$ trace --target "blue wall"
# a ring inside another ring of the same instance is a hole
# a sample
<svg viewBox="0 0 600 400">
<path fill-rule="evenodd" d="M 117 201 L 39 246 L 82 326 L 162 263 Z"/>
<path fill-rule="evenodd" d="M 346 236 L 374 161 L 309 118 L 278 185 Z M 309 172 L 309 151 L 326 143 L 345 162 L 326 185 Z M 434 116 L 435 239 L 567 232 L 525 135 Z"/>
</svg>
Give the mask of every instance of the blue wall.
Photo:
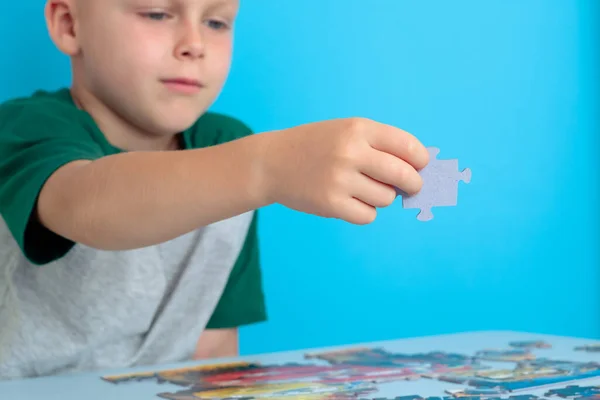
<svg viewBox="0 0 600 400">
<path fill-rule="evenodd" d="M 509 329 L 600 338 L 600 232 L 598 159 L 600 92 L 600 3 L 596 1 L 520 0 L 418 0 L 314 0 L 308 1 L 242 0 L 232 77 L 213 109 L 236 114 L 260 132 L 322 119 L 360 115 L 395 125 L 416 134 L 425 144 L 441 147 L 440 158 L 459 158 L 460 167 L 471 167 L 474 176 L 470 185 L 461 184 L 458 207 L 434 209 L 435 219 L 425 224 L 415 220 L 416 211 L 402 209 L 400 201 L 382 212 L 375 223 L 364 228 L 302 214 L 275 205 L 263 210 L 261 224 L 265 281 L 270 317 L 270 322 L 243 330 L 242 351 L 249 353 L 481 329 Z M 53 48 L 43 24 L 43 0 L 30 0 L 12 4 L 0 17 L 0 101 L 39 88 L 52 88 L 69 83 L 68 61 Z"/>
<path fill-rule="evenodd" d="M 509 329 L 600 338 L 600 235 L 598 153 L 600 149 L 600 1 L 550 0 L 418 0 L 316 0 L 306 1 L 256 0 L 243 2 L 237 33 L 236 62 L 231 79 L 216 108 L 235 112 L 261 131 L 322 119 L 359 115 L 396 125 L 417 135 L 425 144 L 441 147 L 440 158 L 458 158 L 460 167 L 471 167 L 474 177 L 469 185 L 461 184 L 458 207 L 434 209 L 435 220 L 424 224 L 416 220 L 414 210 L 404 210 L 399 202 L 382 212 L 376 223 L 365 228 L 298 214 L 278 206 L 264 209 L 261 227 L 270 323 L 244 330 L 242 351 L 257 352 L 482 329 Z"/>
</svg>

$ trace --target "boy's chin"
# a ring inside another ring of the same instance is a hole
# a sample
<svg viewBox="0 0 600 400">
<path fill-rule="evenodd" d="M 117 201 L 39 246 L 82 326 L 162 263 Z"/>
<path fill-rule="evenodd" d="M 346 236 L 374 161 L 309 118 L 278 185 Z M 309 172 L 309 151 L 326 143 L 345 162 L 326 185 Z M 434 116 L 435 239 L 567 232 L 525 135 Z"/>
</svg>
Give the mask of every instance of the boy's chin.
<svg viewBox="0 0 600 400">
<path fill-rule="evenodd" d="M 154 121 L 154 129 L 151 129 L 161 135 L 166 135 L 180 133 L 188 129 L 194 125 L 197 121 L 201 114 L 194 114 L 185 116 L 181 115 L 175 115 L 165 118 Z"/>
</svg>

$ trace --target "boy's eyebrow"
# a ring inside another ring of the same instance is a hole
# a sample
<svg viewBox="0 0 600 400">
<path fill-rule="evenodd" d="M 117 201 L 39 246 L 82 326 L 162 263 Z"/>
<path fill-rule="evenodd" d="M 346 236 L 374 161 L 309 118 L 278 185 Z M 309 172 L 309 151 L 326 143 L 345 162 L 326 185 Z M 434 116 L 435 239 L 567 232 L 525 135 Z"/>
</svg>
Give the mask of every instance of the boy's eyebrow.
<svg viewBox="0 0 600 400">
<path fill-rule="evenodd" d="M 206 0 L 207 3 L 206 8 L 206 12 L 223 12 L 229 14 L 231 14 L 231 18 L 234 18 L 237 13 L 239 9 L 239 0 Z M 198 0 L 191 0 L 196 1 Z"/>
<path fill-rule="evenodd" d="M 196 3 L 205 4 L 208 6 L 235 6 L 239 5 L 239 0 L 168 0 L 168 2 L 187 3 Z"/>
<path fill-rule="evenodd" d="M 202 0 L 207 2 L 210 4 L 211 8 L 232 7 L 237 8 L 239 4 L 239 0 Z"/>
<path fill-rule="evenodd" d="M 163 5 L 167 4 L 171 5 L 175 5 L 200 3 L 201 5 L 205 5 L 209 8 L 234 7 L 237 9 L 239 5 L 239 0 L 146 0 L 144 1 L 152 6 L 152 3 L 157 3 Z M 145 0 L 129 0 L 129 1 L 138 2 Z M 91 0 L 75 0 L 78 1 L 86 2 Z M 99 0 L 104 1 L 106 0 Z"/>
<path fill-rule="evenodd" d="M 162 0 L 173 6 L 176 5 L 200 5 L 204 7 L 209 10 L 215 10 L 226 9 L 234 11 L 237 11 L 239 7 L 239 0 Z"/>
</svg>

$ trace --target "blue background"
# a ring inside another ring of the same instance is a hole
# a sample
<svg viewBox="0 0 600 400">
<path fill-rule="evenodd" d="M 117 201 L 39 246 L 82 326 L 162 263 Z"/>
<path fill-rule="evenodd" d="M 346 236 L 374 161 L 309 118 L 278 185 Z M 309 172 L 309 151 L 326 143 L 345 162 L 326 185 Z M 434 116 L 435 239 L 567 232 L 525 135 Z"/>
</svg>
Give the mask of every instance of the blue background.
<svg viewBox="0 0 600 400">
<path fill-rule="evenodd" d="M 363 116 L 403 128 L 418 136 L 425 144 L 441 148 L 440 158 L 459 158 L 460 168 L 472 168 L 472 183 L 460 185 L 458 207 L 434 209 L 435 220 L 425 224 L 415 220 L 416 210 L 403 210 L 400 201 L 381 211 L 375 224 L 361 227 L 301 214 L 277 205 L 263 209 L 260 230 L 270 322 L 242 330 L 242 352 L 251 353 L 483 329 L 506 329 L 600 338 L 599 169 L 598 159 L 600 123 L 600 2 L 593 0 L 450 0 L 313 0 L 307 1 L 243 0 L 237 28 L 235 58 L 229 82 L 213 108 L 239 116 L 259 132 L 329 118 Z M 69 64 L 48 39 L 43 18 L 43 0 L 8 3 L 0 17 L 0 101 L 41 88 L 55 88 L 70 83 Z"/>
</svg>

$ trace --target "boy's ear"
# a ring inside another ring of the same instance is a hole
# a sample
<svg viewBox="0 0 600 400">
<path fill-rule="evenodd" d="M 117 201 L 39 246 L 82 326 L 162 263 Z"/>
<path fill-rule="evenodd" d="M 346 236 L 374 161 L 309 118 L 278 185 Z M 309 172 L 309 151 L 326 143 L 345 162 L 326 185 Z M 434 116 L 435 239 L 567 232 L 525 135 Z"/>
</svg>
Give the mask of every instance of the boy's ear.
<svg viewBox="0 0 600 400">
<path fill-rule="evenodd" d="M 76 34 L 77 30 L 77 23 L 74 12 L 75 10 L 74 2 L 71 0 L 47 0 L 45 8 L 45 16 L 48 32 L 53 41 L 60 51 L 70 56 L 76 56 L 80 50 Z"/>
</svg>

